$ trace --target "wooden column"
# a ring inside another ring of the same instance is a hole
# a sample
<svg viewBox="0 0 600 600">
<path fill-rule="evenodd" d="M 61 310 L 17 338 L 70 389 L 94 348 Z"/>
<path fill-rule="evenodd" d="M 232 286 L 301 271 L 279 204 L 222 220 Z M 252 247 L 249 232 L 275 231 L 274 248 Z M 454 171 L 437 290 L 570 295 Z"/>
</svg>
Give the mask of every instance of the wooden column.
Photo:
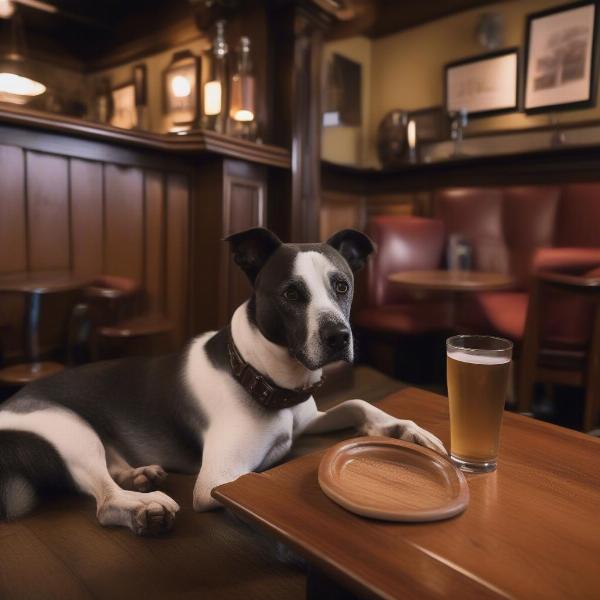
<svg viewBox="0 0 600 600">
<path fill-rule="evenodd" d="M 296 242 L 318 241 L 319 236 L 321 123 L 321 75 L 324 34 L 332 18 L 311 1 L 286 2 L 271 14 L 274 56 L 271 72 L 274 82 L 273 115 L 273 135 L 275 144 L 290 147 L 292 156 L 292 191 L 287 217 L 287 228 L 282 225 L 281 213 L 274 220 L 282 235 Z"/>
</svg>

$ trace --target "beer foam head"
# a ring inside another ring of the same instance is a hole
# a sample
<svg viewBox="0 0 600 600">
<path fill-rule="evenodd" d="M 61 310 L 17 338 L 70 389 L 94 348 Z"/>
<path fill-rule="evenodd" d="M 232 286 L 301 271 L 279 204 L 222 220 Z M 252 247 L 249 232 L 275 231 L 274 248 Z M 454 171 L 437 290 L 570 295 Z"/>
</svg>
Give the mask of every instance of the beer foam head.
<svg viewBox="0 0 600 600">
<path fill-rule="evenodd" d="M 510 358 L 505 356 L 492 356 L 473 354 L 457 349 L 455 350 L 448 351 L 448 356 L 458 361 L 472 364 L 489 365 L 495 365 L 510 363 Z"/>
</svg>

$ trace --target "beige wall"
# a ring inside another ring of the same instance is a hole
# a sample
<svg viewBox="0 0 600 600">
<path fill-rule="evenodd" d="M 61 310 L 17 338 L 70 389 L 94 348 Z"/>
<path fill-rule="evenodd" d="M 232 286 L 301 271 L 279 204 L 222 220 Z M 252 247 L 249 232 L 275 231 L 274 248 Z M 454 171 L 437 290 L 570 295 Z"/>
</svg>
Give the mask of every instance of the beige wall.
<svg viewBox="0 0 600 600">
<path fill-rule="evenodd" d="M 461 13 L 385 37 L 365 42 L 370 45 L 370 85 L 367 91 L 370 98 L 370 114 L 365 117 L 367 131 L 362 135 L 363 151 L 356 154 L 361 158 L 352 163 L 358 165 L 372 164 L 376 162 L 375 141 L 378 124 L 388 111 L 399 108 L 408 110 L 443 105 L 443 68 L 446 63 L 486 52 L 475 39 L 475 30 L 479 17 L 486 12 L 494 12 L 502 15 L 504 19 L 504 48 L 518 46 L 523 50 L 525 42 L 525 21 L 528 14 L 553 6 L 566 4 L 569 0 L 512 0 Z M 522 113 L 513 113 L 505 115 L 471 120 L 467 132 L 512 128 L 525 128 L 550 123 L 550 114 L 527 116 Z M 347 147 L 338 142 L 334 134 L 327 132 L 327 156 L 329 160 L 348 163 L 350 158 Z M 560 123 L 600 118 L 600 107 L 589 109 L 556 113 L 555 117 Z M 326 47 L 339 45 L 344 42 L 334 42 Z M 344 141 L 341 132 L 338 137 Z"/>
</svg>

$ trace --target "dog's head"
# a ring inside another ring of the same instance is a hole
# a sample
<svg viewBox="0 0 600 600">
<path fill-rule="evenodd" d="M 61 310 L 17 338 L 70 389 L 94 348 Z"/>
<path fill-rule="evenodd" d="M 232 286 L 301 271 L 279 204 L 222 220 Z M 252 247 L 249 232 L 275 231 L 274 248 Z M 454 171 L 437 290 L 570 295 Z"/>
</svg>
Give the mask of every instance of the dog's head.
<svg viewBox="0 0 600 600">
<path fill-rule="evenodd" d="M 349 318 L 354 288 L 354 273 L 364 267 L 367 257 L 375 250 L 371 240 L 360 232 L 348 229 L 338 232 L 323 244 L 283 244 L 269 229 L 255 228 L 228 236 L 235 262 L 244 270 L 254 288 L 248 309 L 250 319 L 267 339 L 278 345 L 287 347 L 291 355 L 309 369 L 314 370 L 336 360 L 353 361 L 353 338 L 349 323 Z"/>
</svg>

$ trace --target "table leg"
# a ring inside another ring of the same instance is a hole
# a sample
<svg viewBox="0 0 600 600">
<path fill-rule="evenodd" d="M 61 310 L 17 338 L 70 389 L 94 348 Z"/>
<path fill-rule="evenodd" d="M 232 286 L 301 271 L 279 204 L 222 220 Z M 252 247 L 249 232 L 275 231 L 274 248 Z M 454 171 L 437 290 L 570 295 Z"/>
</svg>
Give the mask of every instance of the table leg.
<svg viewBox="0 0 600 600">
<path fill-rule="evenodd" d="M 28 360 L 35 364 L 38 362 L 40 354 L 39 337 L 39 329 L 41 305 L 41 294 L 34 292 L 27 296 L 24 327 L 25 337 L 25 349 Z"/>
</svg>

